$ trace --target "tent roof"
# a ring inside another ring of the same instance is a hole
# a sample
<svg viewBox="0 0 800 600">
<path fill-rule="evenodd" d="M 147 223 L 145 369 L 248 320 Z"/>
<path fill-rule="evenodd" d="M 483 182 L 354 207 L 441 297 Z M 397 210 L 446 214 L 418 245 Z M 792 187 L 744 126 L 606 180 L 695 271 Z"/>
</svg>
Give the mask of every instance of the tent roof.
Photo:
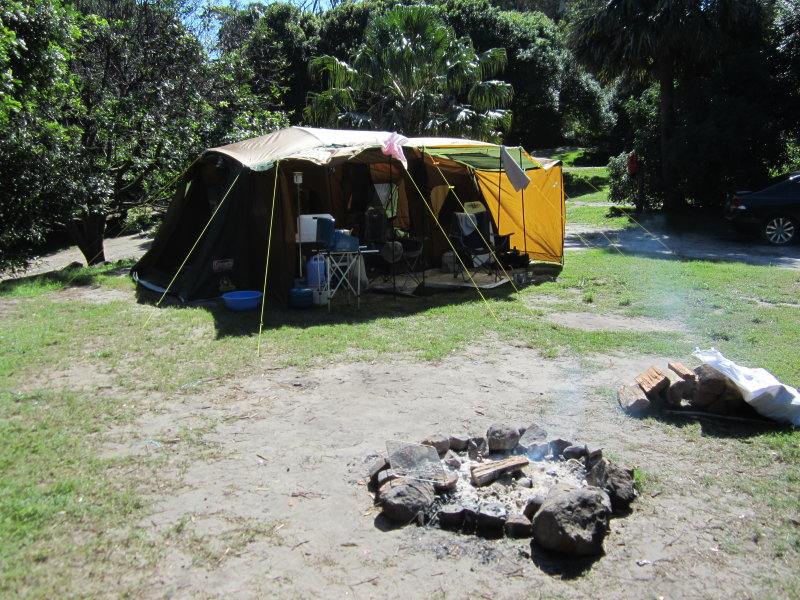
<svg viewBox="0 0 800 600">
<path fill-rule="evenodd" d="M 389 132 L 376 131 L 340 130 L 299 127 L 289 127 L 269 134 L 228 145 L 212 148 L 206 151 L 220 153 L 229 156 L 254 171 L 266 171 L 278 160 L 288 158 L 307 160 L 319 164 L 327 164 L 337 158 L 347 159 L 367 149 L 382 146 L 393 134 Z M 424 148 L 426 152 L 447 159 L 466 164 L 480 170 L 499 170 L 500 146 L 486 142 L 455 138 L 420 137 L 408 139 L 402 146 L 412 148 Z M 526 153 L 510 150 L 512 156 L 520 162 L 523 169 L 532 169 L 544 166 L 541 161 L 533 161 Z"/>
</svg>

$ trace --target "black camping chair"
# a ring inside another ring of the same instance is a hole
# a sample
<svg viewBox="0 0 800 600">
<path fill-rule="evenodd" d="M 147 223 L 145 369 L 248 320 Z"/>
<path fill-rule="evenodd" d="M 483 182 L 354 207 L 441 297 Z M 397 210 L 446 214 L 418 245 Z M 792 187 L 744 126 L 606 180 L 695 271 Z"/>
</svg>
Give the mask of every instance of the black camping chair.
<svg viewBox="0 0 800 600">
<path fill-rule="evenodd" d="M 423 243 L 420 239 L 408 236 L 403 231 L 398 236 L 398 231 L 393 228 L 382 207 L 371 207 L 366 210 L 363 240 L 367 243 L 369 248 L 379 250 L 376 259 L 382 264 L 376 265 L 383 273 L 383 279 L 385 283 L 391 281 L 394 287 L 401 289 L 409 287 L 416 288 L 421 282 L 418 271 L 420 264 L 423 247 Z"/>
<path fill-rule="evenodd" d="M 468 268 L 472 267 L 472 273 L 484 272 L 494 276 L 496 280 L 500 278 L 502 270 L 496 259 L 500 254 L 509 251 L 511 234 L 505 235 L 500 235 L 493 233 L 489 213 L 485 209 L 477 212 L 458 212 L 454 213 L 450 237 L 456 252 L 461 259 L 454 262 L 454 278 L 460 274 L 466 279 L 468 274 L 464 272 L 461 262 Z"/>
</svg>

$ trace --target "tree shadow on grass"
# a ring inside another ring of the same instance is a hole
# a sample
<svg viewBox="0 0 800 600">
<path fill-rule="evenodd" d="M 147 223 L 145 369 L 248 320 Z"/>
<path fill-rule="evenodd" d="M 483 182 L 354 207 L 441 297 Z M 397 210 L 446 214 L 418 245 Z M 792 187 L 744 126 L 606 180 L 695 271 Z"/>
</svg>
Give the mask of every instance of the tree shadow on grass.
<svg viewBox="0 0 800 600">
<path fill-rule="evenodd" d="M 572 232 L 568 227 L 564 245 L 568 249 L 601 249 L 608 253 L 671 261 L 694 261 L 698 260 L 721 263 L 735 263 L 800 269 L 800 245 L 772 246 L 761 243 L 749 235 L 733 231 L 719 213 L 715 216 L 699 211 L 678 215 L 667 215 L 656 213 L 635 214 L 622 208 L 611 207 L 607 216 L 611 218 L 615 214 L 629 217 L 630 224 L 625 229 L 575 226 Z"/>
<path fill-rule="evenodd" d="M 62 269 L 39 274 L 26 276 L 0 281 L 0 295 L 12 295 L 16 289 L 23 288 L 38 287 L 44 289 L 75 287 L 99 285 L 104 277 L 122 275 L 130 269 L 130 261 L 120 263 L 104 265 L 97 267 L 84 267 L 78 263 L 74 263 Z"/>
<path fill-rule="evenodd" d="M 712 438 L 745 440 L 769 433 L 794 431 L 794 426 L 777 422 L 761 415 L 745 403 L 742 408 L 734 414 L 728 415 L 718 415 L 696 411 L 674 411 L 648 414 L 646 418 L 658 421 L 678 429 L 699 424 L 701 429 L 701 435 Z"/>
</svg>

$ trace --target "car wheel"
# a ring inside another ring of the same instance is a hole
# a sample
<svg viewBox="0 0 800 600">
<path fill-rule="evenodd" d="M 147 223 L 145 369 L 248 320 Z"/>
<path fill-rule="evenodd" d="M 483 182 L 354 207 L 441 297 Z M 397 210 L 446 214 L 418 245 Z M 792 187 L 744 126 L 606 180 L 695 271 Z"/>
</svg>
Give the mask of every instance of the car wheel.
<svg viewBox="0 0 800 600">
<path fill-rule="evenodd" d="M 764 238 L 768 243 L 776 245 L 784 245 L 793 241 L 797 236 L 797 224 L 791 217 L 780 215 L 769 218 L 765 223 L 762 230 L 762 234 Z"/>
</svg>

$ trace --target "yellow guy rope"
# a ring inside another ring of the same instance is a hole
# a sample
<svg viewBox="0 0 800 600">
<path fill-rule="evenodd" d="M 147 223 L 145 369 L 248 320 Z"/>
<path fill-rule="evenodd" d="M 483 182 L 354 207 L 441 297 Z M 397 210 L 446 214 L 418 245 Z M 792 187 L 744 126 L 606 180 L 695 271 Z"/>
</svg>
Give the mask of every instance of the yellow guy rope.
<svg viewBox="0 0 800 600">
<path fill-rule="evenodd" d="M 222 206 L 241 175 L 241 170 L 234 180 L 222 199 L 217 206 L 206 224 L 173 277 L 156 304 L 156 306 L 159 306 L 184 267 L 198 244 L 218 212 Z M 149 323 L 152 317 L 156 313 L 151 312 L 142 328 L 144 330 Z"/>
<path fill-rule="evenodd" d="M 437 218 L 432 208 L 409 171 L 406 171 L 410 181 L 411 181 L 434 221 L 441 231 L 450 246 L 453 250 L 454 255 L 459 261 L 475 287 L 476 290 L 485 304 L 488 310 L 497 323 L 500 321 L 472 276 L 464 263 L 456 251 L 455 248 L 441 224 Z"/>
<path fill-rule="evenodd" d="M 262 297 L 261 312 L 258 336 L 257 355 L 260 359 L 261 338 L 263 327 L 268 270 L 270 259 L 271 244 L 273 231 L 275 204 L 277 189 L 277 185 L 279 174 L 279 166 L 280 160 L 278 160 L 275 165 L 274 187 L 270 217 L 268 238 L 264 280 L 262 292 Z"/>
</svg>

